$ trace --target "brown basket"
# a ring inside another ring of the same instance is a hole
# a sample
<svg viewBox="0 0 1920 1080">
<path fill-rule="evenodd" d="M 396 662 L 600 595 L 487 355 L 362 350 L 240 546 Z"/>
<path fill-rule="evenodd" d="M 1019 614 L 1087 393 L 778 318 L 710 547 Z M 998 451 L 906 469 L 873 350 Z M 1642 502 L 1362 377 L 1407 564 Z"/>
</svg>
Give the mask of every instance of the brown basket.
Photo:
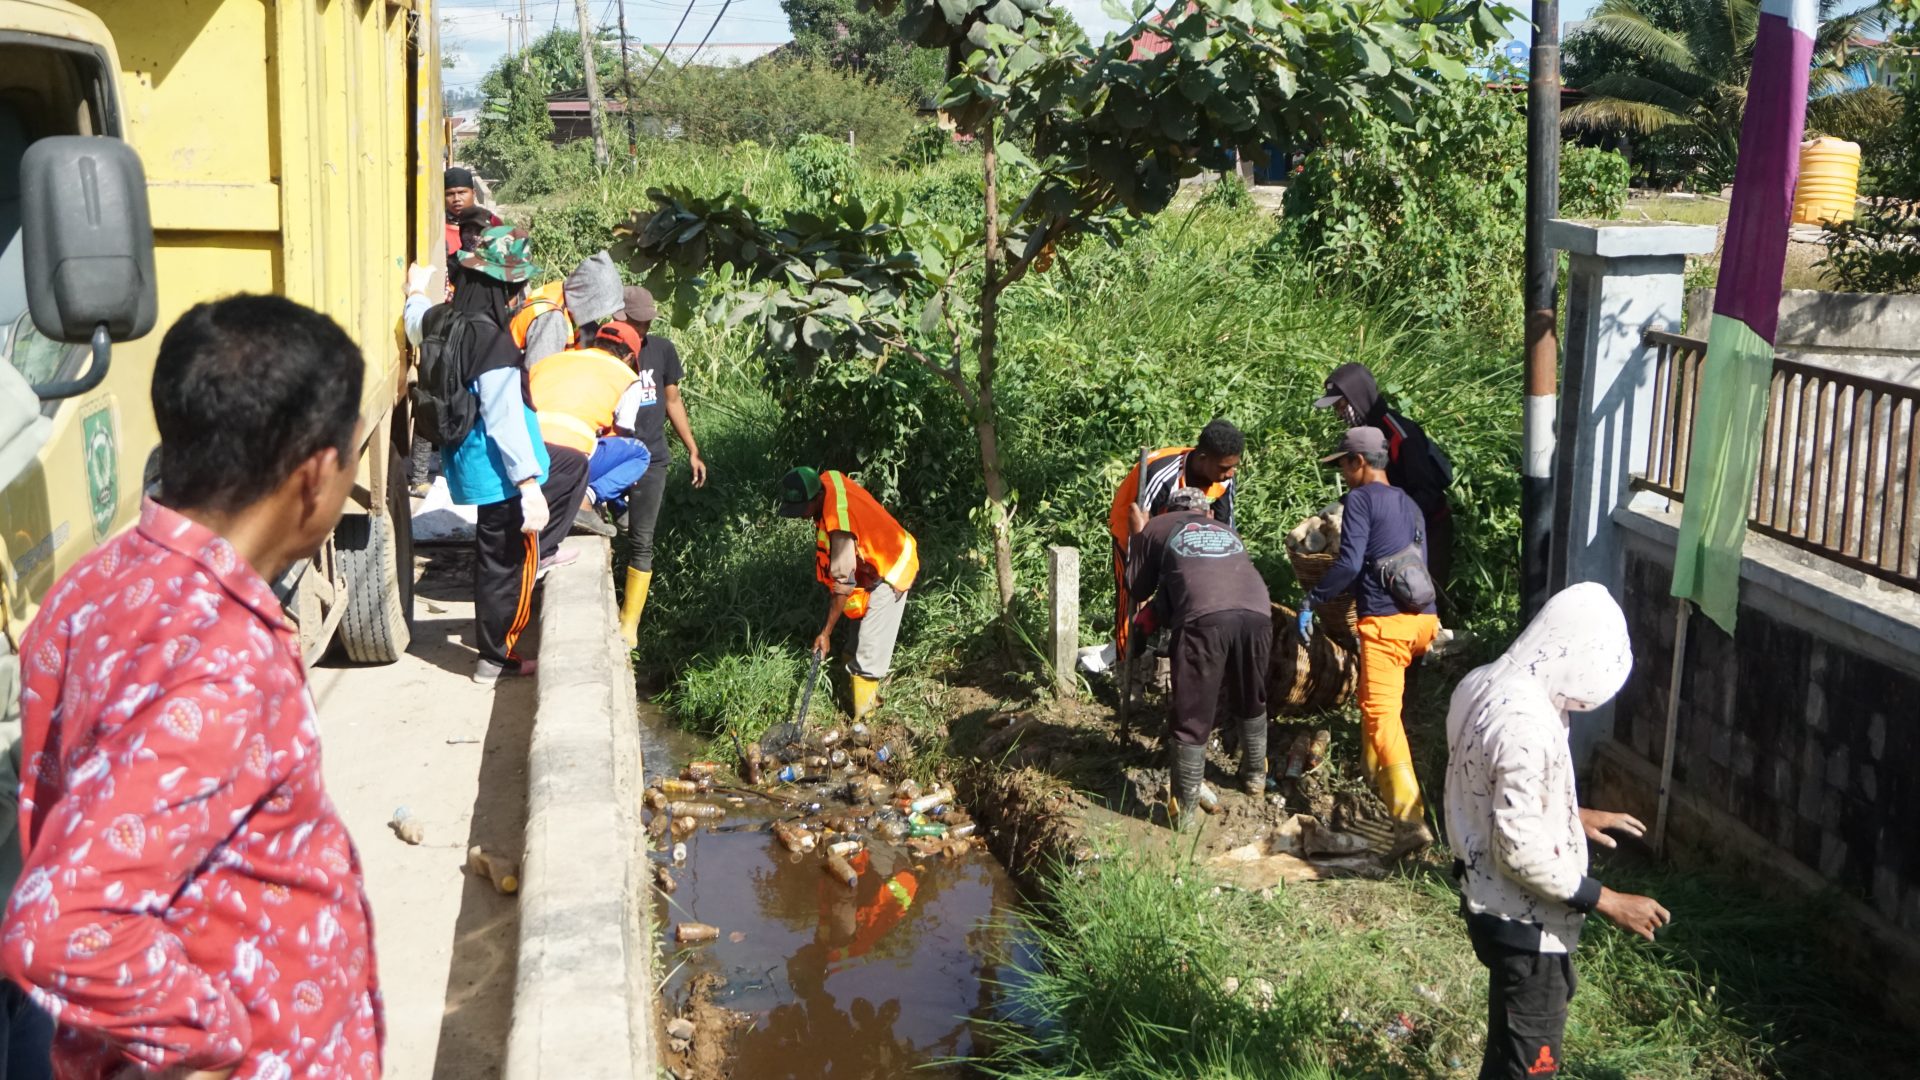
<svg viewBox="0 0 1920 1080">
<path fill-rule="evenodd" d="M 1332 637 L 1348 651 L 1357 650 L 1357 614 L 1353 595 L 1348 591 L 1316 607 L 1316 624 L 1322 632 Z M 1303 597 L 1317 585 L 1337 560 L 1337 553 L 1312 553 L 1289 551 L 1288 555 L 1295 575 L 1301 587 Z"/>
<path fill-rule="evenodd" d="M 1274 716 L 1307 716 L 1338 707 L 1353 694 L 1357 679 L 1357 654 L 1342 647 L 1327 634 L 1317 634 L 1308 642 L 1302 642 L 1297 629 L 1297 611 L 1284 605 L 1273 604 L 1273 640 L 1268 693 L 1269 713 Z"/>
</svg>

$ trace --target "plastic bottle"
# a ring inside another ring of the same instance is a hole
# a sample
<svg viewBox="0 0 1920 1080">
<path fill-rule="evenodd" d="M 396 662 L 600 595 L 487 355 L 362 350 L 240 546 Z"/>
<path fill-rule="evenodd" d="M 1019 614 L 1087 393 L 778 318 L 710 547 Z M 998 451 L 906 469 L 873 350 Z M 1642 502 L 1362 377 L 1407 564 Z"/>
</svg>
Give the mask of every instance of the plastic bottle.
<svg viewBox="0 0 1920 1080">
<path fill-rule="evenodd" d="M 655 864 L 654 869 L 654 874 L 656 885 L 663 893 L 672 894 L 677 890 L 677 883 L 667 866 Z"/>
<path fill-rule="evenodd" d="M 866 747 L 871 744 L 871 730 L 863 723 L 854 723 L 850 731 L 850 740 L 854 746 Z"/>
<path fill-rule="evenodd" d="M 673 845 L 671 852 L 672 861 L 676 865 L 681 865 L 686 861 L 688 850 L 684 842 L 678 842 Z"/>
<path fill-rule="evenodd" d="M 911 810 L 915 813 L 925 814 L 931 812 L 944 805 L 952 800 L 952 793 L 941 789 L 937 789 L 933 792 L 914 800 L 910 804 Z"/>
<path fill-rule="evenodd" d="M 837 769 L 845 768 L 850 761 L 848 753 L 844 749 L 835 748 L 830 753 L 828 759 L 831 767 Z"/>
<path fill-rule="evenodd" d="M 875 760 L 883 765 L 893 760 L 895 756 L 889 745 L 883 744 L 874 752 Z"/>
<path fill-rule="evenodd" d="M 673 817 L 670 829 L 672 835 L 676 840 L 685 838 L 692 835 L 699 828 L 699 820 L 691 817 Z"/>
<path fill-rule="evenodd" d="M 928 822 L 923 824 L 909 824 L 906 836 L 910 838 L 942 838 L 946 836 L 948 831 L 946 825 Z"/>
<path fill-rule="evenodd" d="M 830 855 L 824 864 L 824 869 L 828 876 L 836 880 L 850 889 L 856 888 L 858 883 L 858 875 L 844 857 L 837 855 Z"/>
<path fill-rule="evenodd" d="M 894 814 L 890 814 L 878 820 L 875 825 L 875 829 L 883 838 L 890 842 L 897 843 L 907 837 L 910 828 L 906 821 Z"/>
<path fill-rule="evenodd" d="M 785 821 L 775 821 L 772 825 L 772 831 L 777 840 L 789 851 L 797 854 L 813 850 L 816 842 L 812 834 Z"/>
<path fill-rule="evenodd" d="M 696 761 L 688 764 L 683 771 L 682 775 L 683 779 L 696 782 L 706 780 L 710 781 L 718 772 L 720 768 L 718 762 L 706 761 Z"/>
<path fill-rule="evenodd" d="M 1331 732 L 1326 729 L 1320 729 L 1313 734 L 1304 766 L 1304 772 L 1310 772 L 1319 767 L 1324 761 L 1330 747 Z"/>
<path fill-rule="evenodd" d="M 795 783 L 803 774 L 803 769 L 797 765 L 789 764 L 783 766 L 776 774 L 776 779 L 782 783 Z"/>
<path fill-rule="evenodd" d="M 676 940 L 682 943 L 691 943 L 717 940 L 719 932 L 716 927 L 706 924 L 694 922 L 682 922 L 676 928 Z"/>
<path fill-rule="evenodd" d="M 1290 743 L 1286 759 L 1285 776 L 1290 779 L 1297 779 L 1304 773 L 1312 737 L 1304 731 L 1297 734 Z"/>
<path fill-rule="evenodd" d="M 748 745 L 743 766 L 744 773 L 743 777 L 750 786 L 758 786 L 762 781 L 762 771 L 763 759 L 760 745 L 756 742 Z"/>
<path fill-rule="evenodd" d="M 715 819 L 725 816 L 726 808 L 716 804 L 676 800 L 668 804 L 667 811 L 676 818 Z"/>
<path fill-rule="evenodd" d="M 1221 811 L 1217 794 L 1207 783 L 1201 783 L 1198 794 L 1198 801 L 1202 810 L 1209 814 L 1216 814 Z"/>
<path fill-rule="evenodd" d="M 844 840 L 830 844 L 827 849 L 830 855 L 845 858 L 857 853 L 863 846 L 859 840 Z"/>
<path fill-rule="evenodd" d="M 845 738 L 844 733 L 837 729 L 830 729 L 821 733 L 818 739 L 817 746 L 822 749 L 829 749 L 839 744 Z"/>
<path fill-rule="evenodd" d="M 976 824 L 972 822 L 966 822 L 949 828 L 947 834 L 950 838 L 959 839 L 970 837 L 974 834 L 977 828 Z"/>
<path fill-rule="evenodd" d="M 500 893 L 510 895 L 517 892 L 519 881 L 517 868 L 513 862 L 505 857 L 489 853 L 479 846 L 473 846 L 468 853 L 468 866 L 469 870 L 491 882 Z"/>
<path fill-rule="evenodd" d="M 676 778 L 667 778 L 660 781 L 660 788 L 668 797 L 683 797 L 697 794 L 701 791 L 699 785 L 691 780 Z"/>
<path fill-rule="evenodd" d="M 389 823 L 389 827 L 401 841 L 411 846 L 419 845 L 424 838 L 423 829 L 407 807 L 403 806 L 396 809 Z"/>
<path fill-rule="evenodd" d="M 644 806 L 649 809 L 658 811 L 665 807 L 668 800 L 664 792 L 657 788 L 649 788 L 644 792 L 642 801 Z"/>
<path fill-rule="evenodd" d="M 894 792 L 896 798 L 909 802 L 920 797 L 921 792 L 917 783 L 910 778 L 903 781 L 895 787 Z"/>
</svg>

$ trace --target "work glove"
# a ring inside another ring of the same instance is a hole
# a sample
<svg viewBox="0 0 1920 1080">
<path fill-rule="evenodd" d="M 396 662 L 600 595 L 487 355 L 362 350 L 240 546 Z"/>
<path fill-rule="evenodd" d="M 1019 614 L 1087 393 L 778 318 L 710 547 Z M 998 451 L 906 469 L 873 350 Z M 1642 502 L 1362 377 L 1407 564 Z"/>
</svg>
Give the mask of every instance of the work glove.
<svg viewBox="0 0 1920 1080">
<path fill-rule="evenodd" d="M 1310 641 L 1312 632 L 1313 614 L 1311 607 L 1303 606 L 1299 611 L 1297 625 L 1300 637 L 1303 642 Z"/>
<path fill-rule="evenodd" d="M 550 510 L 544 495 L 537 480 L 530 479 L 519 484 L 519 498 L 521 505 L 522 519 L 521 532 L 538 535 L 550 521 Z"/>
</svg>

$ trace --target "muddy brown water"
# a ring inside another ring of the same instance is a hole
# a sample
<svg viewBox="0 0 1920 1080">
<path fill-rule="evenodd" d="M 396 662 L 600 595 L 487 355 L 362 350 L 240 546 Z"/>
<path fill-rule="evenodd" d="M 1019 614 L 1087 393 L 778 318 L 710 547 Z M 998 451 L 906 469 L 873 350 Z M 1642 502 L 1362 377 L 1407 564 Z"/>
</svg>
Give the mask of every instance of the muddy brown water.
<svg viewBox="0 0 1920 1080">
<path fill-rule="evenodd" d="M 980 1046 L 976 1022 L 1000 1014 L 1000 987 L 1018 974 L 1006 967 L 1018 894 L 1002 866 L 983 850 L 950 859 L 918 859 L 905 849 L 871 838 L 853 890 L 826 876 L 823 854 L 792 855 L 765 829 L 768 822 L 792 814 L 761 798 L 730 808 L 718 831 L 700 830 L 686 840 L 687 860 L 672 870 L 678 889 L 656 906 L 668 978 L 661 992 L 670 1015 L 681 1012 L 695 979 L 710 973 L 725 981 L 713 1002 L 752 1017 L 735 1031 L 731 1075 L 758 1078 L 966 1077 L 973 1074 L 960 1062 Z M 678 730 L 652 706 L 641 706 L 644 763 L 647 780 L 674 775 L 700 752 L 701 742 Z M 719 940 L 694 946 L 674 943 L 673 928 L 685 920 L 717 926 Z M 783 793 L 813 797 L 809 790 L 787 786 Z M 664 863 L 666 851 L 649 855 Z"/>
</svg>

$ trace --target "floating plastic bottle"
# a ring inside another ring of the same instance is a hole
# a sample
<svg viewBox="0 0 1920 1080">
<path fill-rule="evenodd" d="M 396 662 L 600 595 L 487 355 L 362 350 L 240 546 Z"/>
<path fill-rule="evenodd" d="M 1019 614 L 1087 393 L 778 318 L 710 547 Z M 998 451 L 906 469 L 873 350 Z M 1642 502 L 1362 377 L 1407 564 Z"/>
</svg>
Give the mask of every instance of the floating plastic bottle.
<svg viewBox="0 0 1920 1080">
<path fill-rule="evenodd" d="M 718 938 L 719 932 L 716 927 L 706 924 L 694 922 L 682 922 L 676 928 L 676 940 L 682 943 L 690 943 L 712 941 Z"/>
<path fill-rule="evenodd" d="M 933 811 L 951 801 L 953 797 L 951 792 L 940 789 L 914 800 L 910 804 L 911 812 L 925 814 Z"/>
<path fill-rule="evenodd" d="M 772 831 L 777 840 L 789 851 L 797 854 L 812 851 L 817 843 L 812 834 L 785 821 L 777 821 L 772 824 Z"/>
<path fill-rule="evenodd" d="M 908 838 L 942 838 L 946 836 L 948 831 L 946 826 L 938 823 L 928 822 L 908 825 L 907 834 Z"/>
<path fill-rule="evenodd" d="M 776 774 L 776 779 L 782 783 L 796 783 L 805 771 L 798 765 L 788 764 L 783 766 Z"/>
<path fill-rule="evenodd" d="M 656 864 L 653 869 L 656 885 L 663 893 L 672 894 L 677 890 L 677 883 L 668 867 Z"/>
<path fill-rule="evenodd" d="M 824 869 L 828 876 L 834 879 L 850 889 L 856 888 L 858 883 L 858 875 L 844 857 L 837 855 L 830 855 L 824 865 Z"/>
<path fill-rule="evenodd" d="M 507 858 L 487 852 L 480 845 L 469 848 L 467 865 L 470 871 L 492 883 L 500 893 L 509 895 L 517 893 L 519 882 L 517 865 Z"/>
<path fill-rule="evenodd" d="M 690 817 L 673 817 L 670 829 L 671 834 L 676 840 L 685 839 L 697 831 L 700 823 L 698 819 Z"/>
<path fill-rule="evenodd" d="M 843 749 L 835 748 L 829 753 L 828 760 L 831 767 L 837 769 L 845 768 L 849 763 L 849 754 Z"/>
<path fill-rule="evenodd" d="M 947 834 L 949 838 L 960 839 L 971 837 L 975 832 L 977 828 L 976 824 L 971 821 L 949 827 Z"/>
<path fill-rule="evenodd" d="M 757 742 L 748 745 L 743 766 L 743 777 L 750 786 L 758 786 L 762 781 L 763 756 L 761 748 Z"/>
<path fill-rule="evenodd" d="M 687 845 L 683 842 L 678 842 L 673 845 L 671 852 L 672 862 L 676 865 L 684 864 L 687 858 L 688 852 Z"/>
<path fill-rule="evenodd" d="M 709 761 L 696 761 L 688 764 L 683 771 L 682 776 L 686 780 L 698 782 L 704 780 L 710 780 L 719 773 L 720 767 L 717 762 Z"/>
<path fill-rule="evenodd" d="M 676 778 L 665 778 L 660 783 L 660 790 L 670 797 L 679 797 L 695 795 L 700 793 L 701 789 L 697 783 L 691 780 Z"/>
<path fill-rule="evenodd" d="M 830 855 L 845 858 L 857 853 L 863 846 L 859 840 L 844 840 L 831 843 L 827 849 Z"/>
<path fill-rule="evenodd" d="M 685 801 L 675 801 L 668 804 L 667 811 L 677 818 L 681 817 L 697 819 L 716 819 L 726 815 L 726 807 L 715 804 Z"/>
</svg>

